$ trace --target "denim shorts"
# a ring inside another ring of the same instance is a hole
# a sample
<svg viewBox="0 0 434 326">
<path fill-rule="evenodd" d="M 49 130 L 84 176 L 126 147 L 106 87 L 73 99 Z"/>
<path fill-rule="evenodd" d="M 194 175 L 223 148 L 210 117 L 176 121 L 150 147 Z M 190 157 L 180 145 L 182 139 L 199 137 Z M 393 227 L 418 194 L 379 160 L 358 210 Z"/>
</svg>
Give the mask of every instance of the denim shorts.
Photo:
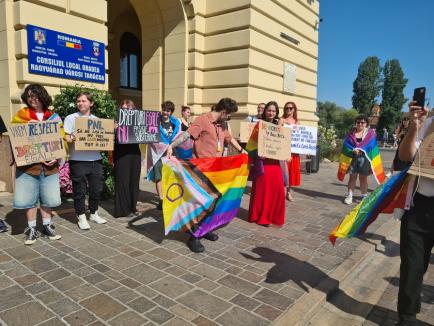
<svg viewBox="0 0 434 326">
<path fill-rule="evenodd" d="M 59 174 L 57 173 L 47 176 L 46 177 L 42 170 L 40 176 L 32 176 L 17 169 L 16 174 L 14 200 L 13 207 L 16 209 L 25 209 L 37 207 L 38 203 L 44 207 L 56 207 L 61 205 Z"/>
<path fill-rule="evenodd" d="M 350 174 L 359 174 L 364 176 L 368 176 L 372 173 L 371 170 L 371 166 L 369 161 L 363 152 L 361 154 L 357 155 L 353 155 L 353 158 L 350 166 L 348 170 L 349 175 Z"/>
</svg>

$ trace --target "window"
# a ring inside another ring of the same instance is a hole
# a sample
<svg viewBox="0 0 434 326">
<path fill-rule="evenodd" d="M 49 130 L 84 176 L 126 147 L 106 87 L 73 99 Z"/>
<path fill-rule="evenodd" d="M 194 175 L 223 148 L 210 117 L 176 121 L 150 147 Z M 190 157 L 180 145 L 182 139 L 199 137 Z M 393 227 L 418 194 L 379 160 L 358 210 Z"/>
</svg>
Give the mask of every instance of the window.
<svg viewBox="0 0 434 326">
<path fill-rule="evenodd" d="M 140 43 L 134 35 L 130 33 L 124 33 L 121 38 L 120 43 L 120 86 L 124 88 L 141 89 L 141 78 L 140 74 L 141 66 L 141 54 Z"/>
</svg>

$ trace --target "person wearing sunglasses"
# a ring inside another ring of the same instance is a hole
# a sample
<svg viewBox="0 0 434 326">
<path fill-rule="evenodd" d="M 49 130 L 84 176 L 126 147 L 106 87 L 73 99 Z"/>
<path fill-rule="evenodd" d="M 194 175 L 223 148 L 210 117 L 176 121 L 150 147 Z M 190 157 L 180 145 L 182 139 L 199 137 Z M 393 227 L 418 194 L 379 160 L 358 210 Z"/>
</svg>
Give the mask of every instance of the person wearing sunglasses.
<svg viewBox="0 0 434 326">
<path fill-rule="evenodd" d="M 362 198 L 363 199 L 367 197 L 368 185 L 368 176 L 372 174 L 371 163 L 367 156 L 365 151 L 362 149 L 364 145 L 366 137 L 376 139 L 376 136 L 371 134 L 376 132 L 368 128 L 368 117 L 361 115 L 356 118 L 354 127 L 350 131 L 350 132 L 344 141 L 344 147 L 343 151 L 349 149 L 345 147 L 346 144 L 352 151 L 352 158 L 349 166 L 345 172 L 349 174 L 348 189 L 348 193 L 343 203 L 350 205 L 353 201 L 353 194 L 358 177 L 360 183 L 360 187 Z M 341 172 L 342 166 L 346 165 L 341 162 L 339 172 Z"/>
<path fill-rule="evenodd" d="M 288 184 L 286 192 L 286 200 L 293 202 L 294 200 L 290 191 L 292 186 L 299 186 L 301 182 L 300 162 L 300 158 L 298 154 L 291 153 L 291 158 L 288 162 L 288 166 L 289 178 Z M 297 111 L 297 105 L 293 102 L 287 102 L 284 107 L 284 111 L 282 116 L 279 120 L 279 125 L 287 126 L 290 127 L 291 125 L 298 124 Z"/>
</svg>

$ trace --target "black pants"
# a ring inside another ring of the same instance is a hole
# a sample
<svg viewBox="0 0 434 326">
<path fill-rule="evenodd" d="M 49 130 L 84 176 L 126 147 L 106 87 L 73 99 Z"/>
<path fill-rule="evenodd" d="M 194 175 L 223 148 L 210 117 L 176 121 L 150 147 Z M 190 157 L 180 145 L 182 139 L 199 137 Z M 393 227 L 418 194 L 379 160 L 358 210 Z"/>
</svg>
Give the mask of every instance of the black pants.
<svg viewBox="0 0 434 326">
<path fill-rule="evenodd" d="M 103 188 L 103 166 L 101 160 L 95 161 L 78 161 L 70 160 L 70 173 L 73 189 L 74 206 L 77 216 L 85 213 L 85 198 L 87 191 L 88 186 L 89 188 L 89 209 L 92 215 L 97 211 L 101 193 Z"/>
<path fill-rule="evenodd" d="M 420 312 L 421 302 L 421 292 L 424 274 L 428 268 L 432 249 L 434 245 L 434 197 L 426 197 L 416 192 L 414 200 L 414 207 L 403 215 L 401 226 L 400 254 L 401 258 L 400 275 L 398 303 L 398 312 L 401 319 L 415 320 L 416 314 Z"/>
<path fill-rule="evenodd" d="M 138 145 L 134 144 L 133 145 L 127 144 L 125 145 L 117 145 L 115 148 L 114 163 L 115 161 L 115 217 L 127 216 L 129 214 L 135 212 L 138 199 L 141 167 L 141 154 Z"/>
</svg>

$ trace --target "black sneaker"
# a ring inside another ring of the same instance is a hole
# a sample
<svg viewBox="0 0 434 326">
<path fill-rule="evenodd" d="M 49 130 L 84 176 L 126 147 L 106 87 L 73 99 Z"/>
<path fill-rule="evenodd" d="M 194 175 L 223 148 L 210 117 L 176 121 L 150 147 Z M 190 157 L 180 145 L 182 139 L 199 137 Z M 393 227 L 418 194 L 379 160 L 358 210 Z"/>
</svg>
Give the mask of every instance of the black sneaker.
<svg viewBox="0 0 434 326">
<path fill-rule="evenodd" d="M 46 224 L 48 225 L 43 225 L 43 232 L 42 230 L 43 235 L 47 237 L 51 240 L 57 240 L 61 239 L 61 236 L 55 233 L 55 228 L 54 224 Z"/>
<path fill-rule="evenodd" d="M 7 226 L 4 222 L 4 221 L 0 219 L 0 233 L 6 232 L 8 231 L 8 227 Z"/>
<path fill-rule="evenodd" d="M 39 236 L 39 232 L 36 229 L 36 227 L 27 227 L 24 232 L 27 236 L 26 235 L 26 239 L 24 243 L 26 245 L 30 245 L 34 244 Z"/>
<path fill-rule="evenodd" d="M 202 237 L 205 239 L 211 241 L 216 241 L 220 238 L 219 237 L 217 234 L 210 232 L 206 234 Z"/>
<path fill-rule="evenodd" d="M 163 208 L 163 206 L 162 208 L 163 203 L 161 199 L 157 205 L 156 204 L 156 209 L 161 211 Z"/>
<path fill-rule="evenodd" d="M 198 238 L 191 236 L 189 240 L 187 241 L 187 245 L 191 251 L 196 253 L 200 253 L 204 252 L 205 248 L 201 243 L 199 238 Z"/>
</svg>

